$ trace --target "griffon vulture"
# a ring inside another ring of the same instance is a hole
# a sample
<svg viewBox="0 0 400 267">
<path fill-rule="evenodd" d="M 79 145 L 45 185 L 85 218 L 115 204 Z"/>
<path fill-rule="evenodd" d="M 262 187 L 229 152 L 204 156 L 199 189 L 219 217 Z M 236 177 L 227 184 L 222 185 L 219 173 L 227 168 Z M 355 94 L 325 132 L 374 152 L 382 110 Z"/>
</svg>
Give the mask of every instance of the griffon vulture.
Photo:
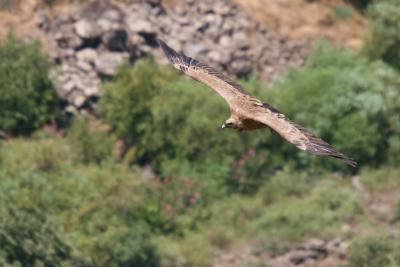
<svg viewBox="0 0 400 267">
<path fill-rule="evenodd" d="M 178 53 L 161 40 L 157 39 L 158 44 L 174 67 L 192 78 L 201 82 L 210 87 L 223 97 L 230 107 L 231 116 L 223 123 L 222 128 L 230 128 L 239 131 L 246 131 L 270 127 L 283 138 L 301 150 L 306 151 L 313 154 L 332 157 L 340 160 L 351 166 L 355 167 L 357 163 L 349 157 L 337 151 L 327 143 L 313 134 L 305 128 L 291 121 L 283 114 L 268 104 L 261 101 L 253 97 L 240 86 L 232 80 L 213 68 L 183 54 Z"/>
</svg>

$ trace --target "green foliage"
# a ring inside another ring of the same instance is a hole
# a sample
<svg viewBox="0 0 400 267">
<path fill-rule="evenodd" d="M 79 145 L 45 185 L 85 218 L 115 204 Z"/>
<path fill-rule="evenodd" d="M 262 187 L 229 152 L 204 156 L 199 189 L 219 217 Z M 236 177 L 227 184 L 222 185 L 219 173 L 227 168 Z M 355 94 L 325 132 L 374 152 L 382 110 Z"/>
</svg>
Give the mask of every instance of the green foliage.
<svg viewBox="0 0 400 267">
<path fill-rule="evenodd" d="M 355 7 L 363 9 L 367 7 L 368 5 L 374 1 L 375 0 L 349 0 L 349 2 L 355 6 Z"/>
<path fill-rule="evenodd" d="M 358 201 L 353 195 L 351 191 L 344 188 L 332 188 L 322 187 L 313 191 L 310 197 L 299 200 L 287 200 L 273 206 L 267 210 L 263 216 L 254 221 L 253 227 L 262 237 L 260 241 L 264 247 L 273 252 L 279 254 L 286 251 L 292 243 L 302 240 L 308 236 L 317 235 L 321 236 L 340 226 L 345 222 L 350 222 L 363 213 Z"/>
<path fill-rule="evenodd" d="M 118 137 L 124 139 L 129 149 L 125 157 L 129 161 L 143 165 L 150 164 L 154 167 L 156 171 L 164 176 L 185 176 L 209 179 L 228 179 L 233 161 L 256 144 L 261 134 L 247 133 L 239 134 L 229 131 L 224 131 L 219 127 L 229 115 L 226 103 L 213 91 L 201 84 L 187 79 L 171 68 L 156 65 L 151 59 L 140 63 L 132 69 L 125 67 L 119 73 L 115 81 L 106 85 L 101 105 L 104 117 L 113 127 Z"/>
<path fill-rule="evenodd" d="M 150 236 L 151 232 L 159 232 L 172 223 L 168 221 L 162 210 L 162 202 L 155 206 L 153 196 L 135 171 L 112 162 L 87 165 L 80 161 L 75 160 L 78 156 L 76 150 L 71 148 L 68 140 L 53 138 L 46 138 L 30 142 L 20 139 L 16 139 L 4 144 L 0 169 L 0 195 L 16 205 L 38 210 L 49 215 L 65 227 L 62 237 L 69 239 L 77 251 L 81 251 L 96 266 L 155 266 L 157 258 Z M 42 169 L 42 151 L 52 150 L 51 154 L 52 160 L 50 165 L 55 167 Z M 48 147 L 44 150 L 38 150 L 42 146 Z M 0 207 L 5 202 L 1 200 Z"/>
<path fill-rule="evenodd" d="M 363 237 L 359 238 L 352 242 L 349 248 L 349 257 L 348 255 L 349 266 L 368 267 L 377 267 L 375 266 L 387 267 L 392 266 L 391 263 L 390 253 L 392 252 L 392 243 L 390 239 L 386 236 L 382 235 L 371 236 Z"/>
<path fill-rule="evenodd" d="M 400 37 L 398 34 L 400 30 L 400 0 L 384 0 L 382 1 L 375 1 L 368 7 L 368 14 L 369 18 L 372 23 L 372 31 L 366 46 L 365 50 L 368 56 L 373 59 L 381 59 L 391 65 L 399 69 L 400 67 L 400 52 L 398 48 L 400 44 Z"/>
<path fill-rule="evenodd" d="M 3 168 L 0 172 L 2 172 L 9 176 L 19 175 L 24 172 L 26 173 L 35 172 L 39 173 L 43 172 L 48 173 L 56 173 L 60 171 L 65 167 L 69 166 L 69 162 L 71 159 L 71 151 L 65 140 L 59 137 L 50 138 L 35 137 L 37 140 L 31 142 L 27 142 L 22 139 L 14 139 L 6 145 L 4 145 L 5 149 L 0 150 L 1 153 L 0 158 L 2 157 L 1 166 L 7 166 L 7 168 Z M 11 145 L 13 149 L 7 149 Z"/>
<path fill-rule="evenodd" d="M 386 167 L 376 170 L 372 169 L 366 169 L 362 171 L 360 175 L 362 183 L 368 190 L 373 191 L 400 190 L 400 184 L 398 178 L 400 175 L 400 169 L 397 167 L 390 167 L 386 166 Z"/>
<path fill-rule="evenodd" d="M 134 266 L 153 267 L 158 266 L 158 260 L 155 254 L 155 249 L 150 238 L 150 232 L 147 226 L 142 223 L 138 223 L 129 227 L 115 228 L 112 225 L 107 227 L 108 228 L 103 235 L 99 236 L 93 249 L 92 252 L 96 257 L 92 259 L 95 266 L 106 266 L 115 267 L 119 266 L 124 267 Z"/>
<path fill-rule="evenodd" d="M 314 183 L 312 175 L 307 173 L 297 172 L 293 171 L 286 167 L 283 171 L 279 171 L 266 182 L 259 191 L 258 193 L 263 200 L 264 204 L 269 205 L 283 199 L 293 198 L 300 197 L 304 195 L 309 193 Z"/>
<path fill-rule="evenodd" d="M 363 209 L 347 178 L 339 179 L 340 175 L 323 174 L 328 170 L 346 170 L 346 166 L 332 159 L 311 156 L 298 150 L 267 130 L 248 133 L 237 133 L 219 128 L 228 115 L 227 103 L 210 89 L 181 75 L 170 67 L 158 66 L 153 60 L 145 60 L 132 67 L 122 67 L 116 79 L 106 84 L 101 102 L 101 113 L 108 125 L 83 117 L 75 118 L 65 138 L 41 132 L 34 134 L 30 139 L 16 138 L 0 143 L 0 264 L 59 266 L 121 266 L 206 267 L 215 265 L 214 259 L 220 252 L 249 246 L 262 254 L 279 254 L 312 237 L 353 237 L 343 226 L 355 227 L 359 235 L 350 247 L 349 266 L 400 266 L 400 244 L 393 239 L 379 236 L 365 237 L 365 228 L 376 224 L 376 219 Z M 369 166 L 358 173 L 362 184 L 369 192 L 395 195 L 400 190 L 398 162 L 400 155 L 400 77 L 397 71 L 380 62 L 372 62 L 345 50 L 340 50 L 321 44 L 302 69 L 291 70 L 287 78 L 268 90 L 254 78 L 242 82 L 251 93 L 275 106 L 295 121 L 307 127 L 344 153 Z M 115 159 L 111 152 L 117 139 L 123 140 L 126 149 L 121 162 Z M 400 214 L 398 210 L 390 224 L 378 223 L 383 228 L 398 227 Z M 248 262 L 249 266 L 263 266 L 264 262 Z M 5 203 L 14 203 L 11 209 Z"/>
<path fill-rule="evenodd" d="M 353 11 L 349 6 L 343 5 L 339 5 L 334 7 L 333 8 L 333 12 L 335 16 L 336 17 L 343 20 L 351 18 L 353 15 Z"/>
<path fill-rule="evenodd" d="M 112 153 L 115 140 L 112 135 L 105 129 L 101 129 L 100 125 L 96 125 L 95 126 L 96 122 L 92 122 L 87 118 L 82 116 L 74 119 L 74 120 L 70 129 L 68 136 L 74 147 L 77 151 L 78 159 L 86 164 L 91 163 L 99 163 L 103 162 L 108 159 L 112 158 Z"/>
<path fill-rule="evenodd" d="M 184 178 L 162 178 L 154 177 L 137 168 L 128 166 L 116 161 L 92 162 L 88 164 L 76 159 L 80 152 L 70 139 L 39 133 L 29 140 L 18 138 L 2 143 L 0 169 L 0 210 L 5 207 L 5 203 L 13 203 L 17 207 L 25 207 L 23 213 L 14 208 L 16 216 L 23 216 L 19 232 L 28 231 L 35 223 L 25 217 L 26 211 L 35 218 L 37 214 L 46 214 L 58 228 L 53 228 L 52 232 L 62 244 L 68 244 L 68 253 L 74 260 L 79 256 L 93 266 L 213 266 L 215 257 L 219 251 L 234 249 L 251 241 L 254 250 L 279 254 L 289 249 L 296 243 L 312 237 L 337 236 L 343 235 L 341 228 L 344 224 L 362 226 L 359 222 L 365 220 L 367 215 L 362 212 L 359 202 L 345 179 L 337 180 L 331 175 L 323 176 L 315 174 L 311 175 L 288 167 L 274 175 L 270 174 L 257 194 L 251 195 L 232 194 L 217 187 L 211 188 L 207 181 Z M 396 191 L 395 183 L 399 178 L 395 168 L 384 171 L 366 170 L 360 173 L 362 182 L 369 188 L 385 188 L 384 183 Z M 40 220 L 41 227 L 48 225 L 48 220 Z M 395 249 L 389 258 L 396 259 Z M 0 220 L 10 217 L 1 213 Z M 33 228 L 44 238 L 43 232 Z M 13 221 L 7 225 L 19 225 Z"/>
<path fill-rule="evenodd" d="M 394 221 L 396 222 L 400 222 L 400 201 L 399 201 L 396 206 L 395 215 Z M 399 255 L 400 257 L 400 254 Z"/>
<path fill-rule="evenodd" d="M 0 47 L 0 116 L 0 129 L 13 134 L 28 134 L 40 127 L 44 124 L 57 117 L 58 109 L 58 101 L 48 74 L 51 64 L 49 58 L 41 51 L 37 42 L 34 42 L 26 44 L 18 40 L 12 35 L 8 35 L 7 39 Z"/>
<path fill-rule="evenodd" d="M 213 254 L 213 249 L 207 241 L 204 235 L 198 234 L 191 234 L 184 238 L 178 239 L 168 238 L 164 237 L 157 239 L 158 250 L 160 254 L 160 267 L 172 267 L 176 266 L 193 267 L 210 267 L 214 265 L 212 260 Z"/>
<path fill-rule="evenodd" d="M 400 155 L 396 141 L 399 135 L 400 79 L 397 73 L 392 69 L 380 63 L 370 62 L 348 51 L 336 49 L 326 44 L 321 44 L 308 60 L 306 68 L 293 70 L 289 74 L 287 78 L 277 86 L 271 101 L 280 109 L 286 112 L 291 119 L 307 127 L 343 153 L 355 158 L 360 164 L 377 165 Z M 313 157 L 305 157 L 299 152 L 296 165 L 301 166 L 308 166 L 313 163 L 337 168 L 345 166 L 339 162 L 317 156 L 310 162 Z M 293 157 L 294 149 L 285 147 L 278 139 L 272 149 L 286 158 Z"/>
<path fill-rule="evenodd" d="M 17 208 L 14 206 L 0 206 L 0 266 L 50 266 L 86 266 L 83 261 L 72 255 L 72 251 L 69 245 L 58 236 L 54 228 L 39 211 L 32 209 Z"/>
<path fill-rule="evenodd" d="M 125 157 L 126 161 L 143 165 L 150 164 L 162 177 L 177 176 L 218 181 L 234 192 L 241 192 L 249 194 L 256 191 L 267 180 L 270 174 L 286 165 L 296 168 L 350 170 L 343 163 L 330 158 L 313 156 L 297 150 L 293 145 L 289 144 L 276 134 L 263 131 L 239 134 L 231 131 L 222 131 L 218 126 L 228 115 L 226 104 L 215 92 L 196 82 L 187 79 L 168 67 L 158 66 L 150 60 L 140 63 L 132 69 L 122 68 L 116 80 L 106 85 L 104 89 L 105 93 L 101 104 L 103 116 L 112 126 L 117 137 L 124 140 L 128 148 Z M 326 44 L 321 44 L 311 56 L 305 68 L 292 70 L 286 79 L 275 85 L 273 90 L 264 90 L 262 84 L 253 79 L 244 82 L 244 86 L 257 97 L 267 100 L 285 113 L 294 121 L 307 127 L 343 153 L 355 158 L 361 165 L 378 166 L 384 162 L 395 163 L 395 159 L 400 155 L 400 78 L 394 70 L 382 63 L 369 61 L 349 51 L 336 49 Z"/>
</svg>

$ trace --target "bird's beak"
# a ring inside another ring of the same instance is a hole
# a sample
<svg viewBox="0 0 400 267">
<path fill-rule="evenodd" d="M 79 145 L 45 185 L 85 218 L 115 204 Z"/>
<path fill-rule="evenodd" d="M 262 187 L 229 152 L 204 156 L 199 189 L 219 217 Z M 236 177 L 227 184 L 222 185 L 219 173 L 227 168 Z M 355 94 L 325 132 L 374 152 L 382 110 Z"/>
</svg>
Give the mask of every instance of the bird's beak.
<svg viewBox="0 0 400 267">
<path fill-rule="evenodd" d="M 226 125 L 224 123 L 221 127 L 222 129 L 226 128 Z"/>
</svg>

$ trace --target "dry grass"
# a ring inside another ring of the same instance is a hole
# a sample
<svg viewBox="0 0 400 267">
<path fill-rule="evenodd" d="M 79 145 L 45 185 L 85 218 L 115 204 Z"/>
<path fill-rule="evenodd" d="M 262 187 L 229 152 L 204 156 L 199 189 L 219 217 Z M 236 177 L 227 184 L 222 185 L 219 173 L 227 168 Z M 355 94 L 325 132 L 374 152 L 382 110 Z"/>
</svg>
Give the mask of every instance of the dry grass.
<svg viewBox="0 0 400 267">
<path fill-rule="evenodd" d="M 323 38 L 327 38 L 335 42 L 352 48 L 359 49 L 362 45 L 363 34 L 368 28 L 368 23 L 357 11 L 353 10 L 351 18 L 345 20 L 336 18 L 333 13 L 334 7 L 341 6 L 351 7 L 342 0 L 330 0 L 314 1 L 310 2 L 305 0 L 233 0 L 243 7 L 252 17 L 281 34 L 297 39 L 303 39 L 313 40 Z"/>
<path fill-rule="evenodd" d="M 313 40 L 322 38 L 326 38 L 331 40 L 338 44 L 342 44 L 355 49 L 359 49 L 362 45 L 363 36 L 368 28 L 368 22 L 354 10 L 352 17 L 346 20 L 335 18 L 332 9 L 336 6 L 349 6 L 342 0 L 324 0 L 309 2 L 305 0 L 233 0 L 241 6 L 255 19 L 266 25 L 280 34 L 296 39 L 305 40 Z M 35 21 L 35 11 L 40 7 L 45 7 L 46 12 L 50 15 L 69 13 L 77 5 L 71 4 L 72 0 L 55 0 L 53 5 L 49 7 L 45 5 L 43 0 L 0 0 L 1 5 L 0 14 L 0 42 L 4 38 L 5 34 L 11 30 L 18 36 L 26 38 L 33 36 L 42 40 L 44 44 L 48 44 L 43 34 L 37 29 Z M 164 0 L 165 6 L 173 6 L 178 7 L 177 3 L 182 3 L 182 0 Z M 78 1 L 74 3 L 87 2 L 91 1 Z M 52 51 L 52 48 L 46 48 L 47 51 Z M 122 0 L 113 0 L 117 2 Z"/>
</svg>

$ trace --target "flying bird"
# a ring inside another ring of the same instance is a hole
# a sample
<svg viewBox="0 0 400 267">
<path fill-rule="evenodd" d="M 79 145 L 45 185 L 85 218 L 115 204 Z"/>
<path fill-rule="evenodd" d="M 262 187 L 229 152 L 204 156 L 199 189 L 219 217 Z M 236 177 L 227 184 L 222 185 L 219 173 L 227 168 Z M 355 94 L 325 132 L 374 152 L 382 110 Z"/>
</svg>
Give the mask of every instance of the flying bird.
<svg viewBox="0 0 400 267">
<path fill-rule="evenodd" d="M 332 157 L 338 159 L 351 166 L 356 168 L 357 163 L 349 157 L 337 151 L 329 144 L 313 134 L 306 128 L 291 121 L 282 113 L 272 106 L 253 97 L 238 84 L 228 77 L 211 67 L 185 55 L 177 52 L 166 44 L 163 40 L 157 39 L 158 44 L 174 67 L 192 78 L 205 84 L 210 87 L 223 97 L 230 107 L 231 116 L 223 123 L 222 128 L 229 128 L 238 131 L 247 131 L 265 128 L 271 128 L 287 141 L 301 150 L 306 151 L 312 154 Z"/>
</svg>

